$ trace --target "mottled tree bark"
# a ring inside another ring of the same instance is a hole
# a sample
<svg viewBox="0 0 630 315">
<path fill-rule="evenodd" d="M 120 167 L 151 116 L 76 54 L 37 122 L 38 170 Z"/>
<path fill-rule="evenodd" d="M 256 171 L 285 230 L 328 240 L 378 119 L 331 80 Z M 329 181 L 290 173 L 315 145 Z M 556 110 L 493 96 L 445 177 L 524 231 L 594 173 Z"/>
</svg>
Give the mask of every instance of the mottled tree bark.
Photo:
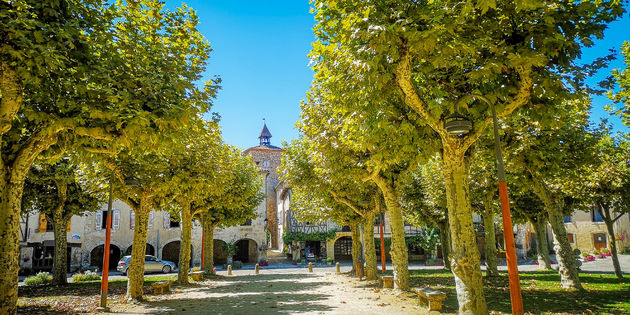
<svg viewBox="0 0 630 315">
<path fill-rule="evenodd" d="M 364 226 L 364 235 L 363 235 L 365 247 L 366 271 L 366 280 L 377 280 L 377 261 L 375 249 L 374 228 L 375 216 L 374 212 L 369 212 L 365 215 Z"/>
<path fill-rule="evenodd" d="M 491 209 L 486 208 L 486 212 L 481 216 L 483 217 L 485 233 L 485 256 L 486 268 L 487 276 L 497 276 L 499 273 L 497 267 L 497 257 L 496 240 L 494 222 L 494 216 Z"/>
<path fill-rule="evenodd" d="M 455 281 L 460 314 L 488 314 L 484 293 L 480 265 L 480 256 L 477 248 L 476 235 L 472 220 L 472 212 L 469 191 L 469 159 L 451 151 L 452 147 L 444 144 L 443 167 L 445 182 L 449 222 L 451 233 L 452 254 L 451 265 Z"/>
<path fill-rule="evenodd" d="M 377 174 L 371 178 L 379 188 L 383 195 L 387 212 L 389 214 L 391 235 L 391 244 L 390 253 L 393 265 L 394 281 L 395 287 L 405 291 L 409 289 L 408 252 L 404 232 L 404 226 L 402 214 L 402 209 L 399 203 L 398 195 L 391 183 L 388 183 L 386 179 Z"/>
<path fill-rule="evenodd" d="M 351 271 L 355 273 L 357 264 L 358 264 L 361 257 L 361 250 L 362 252 L 361 244 L 361 240 L 359 228 L 359 224 L 355 223 L 350 225 L 351 229 L 352 241 L 352 253 L 353 267 Z"/>
<path fill-rule="evenodd" d="M 0 262 L 1 267 L 0 270 L 0 314 L 17 314 L 18 285 L 18 273 L 19 267 L 18 263 L 19 251 L 19 224 L 21 205 L 23 182 L 7 181 L 5 173 L 0 190 Z"/>
<path fill-rule="evenodd" d="M 600 204 L 600 207 L 603 220 L 605 223 L 609 237 L 609 243 L 614 270 L 616 277 L 623 280 L 623 275 L 621 269 L 618 258 L 617 248 L 613 226 L 613 223 L 620 217 L 613 218 L 610 210 L 610 206 L 607 204 Z"/>
<path fill-rule="evenodd" d="M 394 283 L 397 288 L 404 291 L 409 290 L 408 252 L 405 239 L 404 230 L 404 226 L 402 214 L 402 208 L 400 207 L 398 199 L 393 190 L 388 190 L 388 192 L 383 191 L 385 202 L 389 216 L 390 221 L 391 239 L 391 247 L 390 252 L 392 260 L 394 272 Z"/>
<path fill-rule="evenodd" d="M 60 182 L 55 182 L 58 193 L 58 202 L 52 213 L 52 218 L 48 217 L 53 226 L 55 245 L 55 249 L 53 269 L 53 284 L 59 285 L 63 285 L 67 284 L 67 223 L 71 216 L 64 216 L 63 210 L 67 197 L 67 185 Z"/>
<path fill-rule="evenodd" d="M 134 209 L 133 207 L 136 216 L 135 219 L 134 236 L 131 257 L 129 262 L 127 292 L 126 297 L 130 300 L 137 300 L 139 301 L 143 299 L 144 271 L 144 264 L 145 260 L 148 226 L 148 220 L 151 209 L 151 201 L 147 193 L 143 193 L 141 199 L 139 206 Z"/>
<path fill-rule="evenodd" d="M 561 276 L 561 285 L 563 289 L 584 290 L 579 279 L 576 262 L 576 258 L 569 242 L 564 222 L 563 206 L 564 202 L 559 198 L 554 198 L 551 192 L 546 188 L 541 180 L 536 178 L 532 174 L 533 180 L 533 189 L 535 193 L 543 202 L 547 212 L 550 225 L 551 225 L 554 237 L 554 248 L 558 262 L 559 272 Z"/>
<path fill-rule="evenodd" d="M 192 221 L 192 216 L 190 210 L 190 203 L 186 201 L 180 202 L 181 208 L 181 237 L 179 261 L 179 265 L 178 282 L 181 284 L 189 284 L 189 275 L 188 275 L 191 257 L 191 243 Z"/>
<path fill-rule="evenodd" d="M 56 134 L 43 134 L 45 135 L 34 136 L 25 141 L 11 165 L 7 165 L 3 160 L 4 156 L 0 156 L 0 267 L 0 314 L 15 314 L 17 310 L 18 275 L 19 267 L 18 259 L 19 255 L 19 239 L 21 204 L 25 178 L 28 171 L 39 154 L 56 143 Z M 9 101 L 7 96 L 3 94 L 2 102 Z M 2 133 L 9 130 L 1 129 Z M 7 121 L 0 121 L 1 125 Z"/>
<path fill-rule="evenodd" d="M 539 265 L 538 269 L 543 270 L 551 270 L 551 260 L 549 254 L 549 250 L 546 235 L 546 230 L 545 228 L 546 222 L 539 218 L 536 220 L 530 220 L 534 228 L 536 240 L 537 258 Z"/>
<path fill-rule="evenodd" d="M 212 273 L 214 268 L 214 231 L 218 223 L 213 223 L 210 218 L 204 220 L 205 239 L 204 240 L 204 264 L 203 269 L 208 273 Z"/>
<path fill-rule="evenodd" d="M 451 243 L 449 230 L 447 221 L 443 221 L 437 224 L 440 231 L 440 241 L 442 250 L 442 254 L 444 263 L 444 269 L 451 270 L 450 254 L 451 250 Z"/>
</svg>

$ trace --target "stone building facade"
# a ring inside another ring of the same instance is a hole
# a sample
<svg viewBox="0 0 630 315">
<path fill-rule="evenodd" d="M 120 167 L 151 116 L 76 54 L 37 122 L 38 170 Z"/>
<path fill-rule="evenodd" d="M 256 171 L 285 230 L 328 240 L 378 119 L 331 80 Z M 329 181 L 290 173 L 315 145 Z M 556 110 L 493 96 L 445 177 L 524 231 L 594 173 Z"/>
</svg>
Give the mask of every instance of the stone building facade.
<svg viewBox="0 0 630 315">
<path fill-rule="evenodd" d="M 593 209 L 587 212 L 583 211 L 577 211 L 570 216 L 565 217 L 565 225 L 568 235 L 569 240 L 573 248 L 576 248 L 583 252 L 588 252 L 594 249 L 610 248 L 610 242 L 612 238 L 608 234 L 606 226 L 598 212 Z M 630 248 L 630 242 L 627 240 L 630 235 L 630 215 L 624 214 L 613 224 L 614 236 L 618 251 L 621 252 L 626 248 Z M 614 214 L 615 217 L 620 214 Z"/>
</svg>

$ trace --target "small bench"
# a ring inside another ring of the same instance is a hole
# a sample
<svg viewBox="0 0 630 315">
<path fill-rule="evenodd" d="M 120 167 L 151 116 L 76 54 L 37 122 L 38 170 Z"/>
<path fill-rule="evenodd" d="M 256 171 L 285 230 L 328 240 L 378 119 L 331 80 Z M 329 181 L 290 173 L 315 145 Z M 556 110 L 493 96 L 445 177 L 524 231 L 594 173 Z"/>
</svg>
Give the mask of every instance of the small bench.
<svg viewBox="0 0 630 315">
<path fill-rule="evenodd" d="M 382 276 L 382 279 L 384 288 L 386 288 L 393 289 L 394 277 L 395 276 Z"/>
<path fill-rule="evenodd" d="M 202 278 L 205 272 L 203 271 L 194 271 L 196 272 L 191 272 L 190 275 L 194 281 L 200 281 Z"/>
<path fill-rule="evenodd" d="M 161 281 L 153 283 L 152 285 L 153 289 L 153 293 L 156 295 L 164 294 L 165 293 L 170 292 L 171 288 L 172 280 L 164 280 L 166 281 Z"/>
<path fill-rule="evenodd" d="M 442 303 L 446 296 L 444 292 L 439 291 L 428 288 L 413 288 L 412 290 L 417 294 L 421 302 L 426 303 L 428 302 L 428 306 L 430 311 L 434 310 L 438 311 L 442 309 Z"/>
</svg>

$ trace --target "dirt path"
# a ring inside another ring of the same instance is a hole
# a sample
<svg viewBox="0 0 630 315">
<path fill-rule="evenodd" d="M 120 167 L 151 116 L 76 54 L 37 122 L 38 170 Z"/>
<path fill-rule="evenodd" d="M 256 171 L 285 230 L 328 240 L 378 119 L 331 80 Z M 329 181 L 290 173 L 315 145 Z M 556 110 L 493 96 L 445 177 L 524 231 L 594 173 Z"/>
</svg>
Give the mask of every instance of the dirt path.
<svg viewBox="0 0 630 315">
<path fill-rule="evenodd" d="M 360 281 L 345 275 L 336 275 L 333 268 L 315 269 L 315 273 L 308 273 L 306 269 L 291 269 L 261 270 L 260 275 L 254 275 L 252 270 L 238 270 L 232 276 L 205 281 L 195 286 L 175 289 L 175 293 L 161 296 L 147 295 L 147 301 L 142 304 L 118 304 L 111 311 L 119 313 L 136 313 L 198 314 L 202 313 L 223 314 L 271 314 L 275 313 L 340 314 L 429 314 L 425 307 L 419 305 L 415 297 L 407 293 L 397 294 L 389 289 L 377 289 L 365 281 Z"/>
</svg>

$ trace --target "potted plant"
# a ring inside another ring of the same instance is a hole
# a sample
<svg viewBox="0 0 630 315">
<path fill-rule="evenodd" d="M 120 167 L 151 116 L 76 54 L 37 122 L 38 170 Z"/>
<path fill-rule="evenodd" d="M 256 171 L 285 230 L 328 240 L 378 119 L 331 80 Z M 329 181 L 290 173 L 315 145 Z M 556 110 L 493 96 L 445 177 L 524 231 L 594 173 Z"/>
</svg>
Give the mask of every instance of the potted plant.
<svg viewBox="0 0 630 315">
<path fill-rule="evenodd" d="M 227 260 L 227 265 L 231 265 L 233 261 L 233 257 L 237 252 L 238 248 L 236 245 L 236 240 L 232 240 L 232 241 L 225 243 L 221 243 L 222 249 L 226 252 Z"/>
</svg>

